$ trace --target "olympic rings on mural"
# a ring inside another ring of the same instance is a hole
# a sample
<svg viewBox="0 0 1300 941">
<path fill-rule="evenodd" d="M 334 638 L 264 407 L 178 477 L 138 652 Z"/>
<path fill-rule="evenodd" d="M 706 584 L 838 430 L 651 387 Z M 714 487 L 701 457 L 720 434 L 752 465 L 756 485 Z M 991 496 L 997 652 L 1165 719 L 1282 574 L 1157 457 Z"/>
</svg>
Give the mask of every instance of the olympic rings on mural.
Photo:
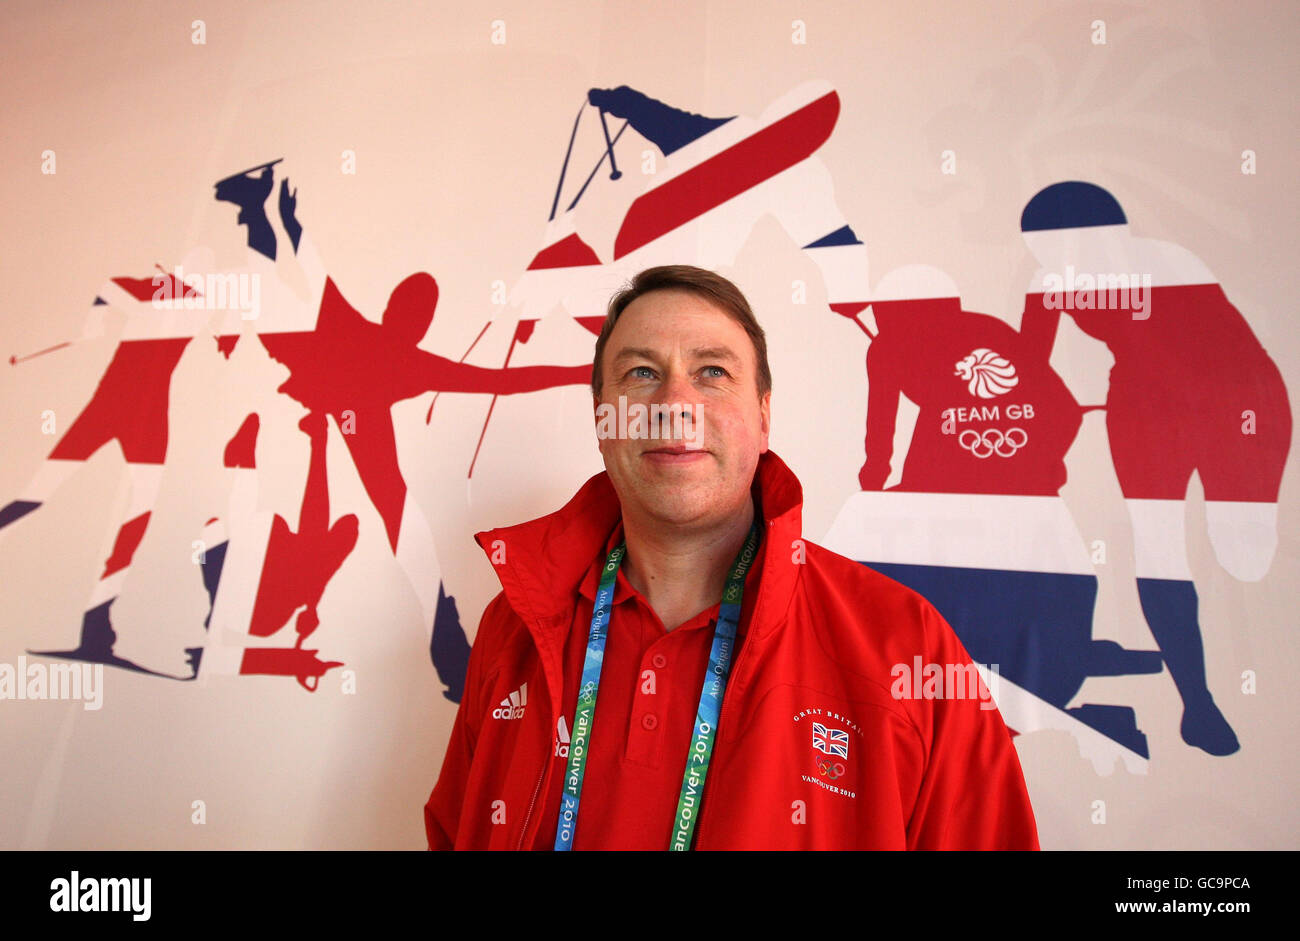
<svg viewBox="0 0 1300 941">
<path fill-rule="evenodd" d="M 969 451 L 978 459 L 985 459 L 995 454 L 1000 457 L 1009 458 L 1015 455 L 1027 442 L 1027 432 L 1017 426 L 1004 431 L 994 428 L 978 432 L 972 429 L 966 429 L 957 437 L 961 447 Z"/>
</svg>

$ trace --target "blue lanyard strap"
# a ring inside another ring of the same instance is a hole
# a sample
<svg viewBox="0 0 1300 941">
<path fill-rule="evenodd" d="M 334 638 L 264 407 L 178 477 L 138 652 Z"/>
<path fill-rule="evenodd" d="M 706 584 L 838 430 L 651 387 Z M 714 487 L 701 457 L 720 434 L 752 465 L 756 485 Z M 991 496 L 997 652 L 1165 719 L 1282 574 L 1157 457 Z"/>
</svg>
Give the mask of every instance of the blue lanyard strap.
<svg viewBox="0 0 1300 941">
<path fill-rule="evenodd" d="M 672 850 L 690 850 L 714 741 L 714 736 L 732 662 L 741 611 L 745 576 L 756 558 L 760 533 L 758 505 L 746 542 L 732 565 L 723 593 L 713 637 L 708 669 L 702 686 L 693 735 L 679 797 L 678 811 L 670 844 Z M 589 632 L 588 644 L 571 733 L 568 764 L 562 793 L 554 848 L 558 851 L 572 849 L 592 729 L 617 572 L 627 550 L 623 542 L 610 553 L 602 571 Z"/>
</svg>

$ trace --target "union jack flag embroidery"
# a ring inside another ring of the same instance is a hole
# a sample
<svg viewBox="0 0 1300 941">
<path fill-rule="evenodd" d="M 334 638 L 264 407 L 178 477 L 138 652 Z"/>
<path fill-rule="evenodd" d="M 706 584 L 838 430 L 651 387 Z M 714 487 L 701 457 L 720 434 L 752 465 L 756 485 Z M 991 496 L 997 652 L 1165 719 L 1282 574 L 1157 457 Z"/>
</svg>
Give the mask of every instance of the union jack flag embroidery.
<svg viewBox="0 0 1300 941">
<path fill-rule="evenodd" d="M 834 755 L 848 759 L 849 736 L 847 731 L 829 728 L 819 723 L 813 722 L 812 741 L 813 747 L 829 755 Z"/>
</svg>

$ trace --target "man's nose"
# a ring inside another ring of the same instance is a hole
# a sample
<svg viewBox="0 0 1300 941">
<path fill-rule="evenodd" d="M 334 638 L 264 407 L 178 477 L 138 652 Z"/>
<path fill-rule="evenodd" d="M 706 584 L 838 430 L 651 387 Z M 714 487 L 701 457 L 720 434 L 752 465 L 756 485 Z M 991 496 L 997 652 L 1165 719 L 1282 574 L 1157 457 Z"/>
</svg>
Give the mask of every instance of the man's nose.
<svg viewBox="0 0 1300 941">
<path fill-rule="evenodd" d="M 655 397 L 661 423 L 671 427 L 682 427 L 684 423 L 698 420 L 697 407 L 693 401 L 694 395 L 694 387 L 687 371 L 683 368 L 672 367 L 668 372 Z"/>
</svg>

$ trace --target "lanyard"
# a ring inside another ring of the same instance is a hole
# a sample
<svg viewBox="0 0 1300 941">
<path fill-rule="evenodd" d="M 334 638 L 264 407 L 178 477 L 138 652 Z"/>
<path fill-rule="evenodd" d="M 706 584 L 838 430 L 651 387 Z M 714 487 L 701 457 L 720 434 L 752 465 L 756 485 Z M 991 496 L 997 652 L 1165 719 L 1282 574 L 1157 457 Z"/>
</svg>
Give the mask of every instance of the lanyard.
<svg viewBox="0 0 1300 941">
<path fill-rule="evenodd" d="M 669 849 L 690 850 L 714 740 L 714 735 L 732 661 L 741 609 L 745 576 L 756 557 L 760 531 L 758 507 L 746 541 L 733 564 L 725 586 L 714 631 L 708 669 L 701 690 L 695 727 L 679 797 L 678 812 Z M 626 553 L 625 541 L 610 553 L 601 575 L 589 633 L 588 644 L 571 734 L 568 763 L 561 800 L 554 849 L 560 851 L 573 848 L 580 798 L 591 734 L 617 571 Z"/>
</svg>

